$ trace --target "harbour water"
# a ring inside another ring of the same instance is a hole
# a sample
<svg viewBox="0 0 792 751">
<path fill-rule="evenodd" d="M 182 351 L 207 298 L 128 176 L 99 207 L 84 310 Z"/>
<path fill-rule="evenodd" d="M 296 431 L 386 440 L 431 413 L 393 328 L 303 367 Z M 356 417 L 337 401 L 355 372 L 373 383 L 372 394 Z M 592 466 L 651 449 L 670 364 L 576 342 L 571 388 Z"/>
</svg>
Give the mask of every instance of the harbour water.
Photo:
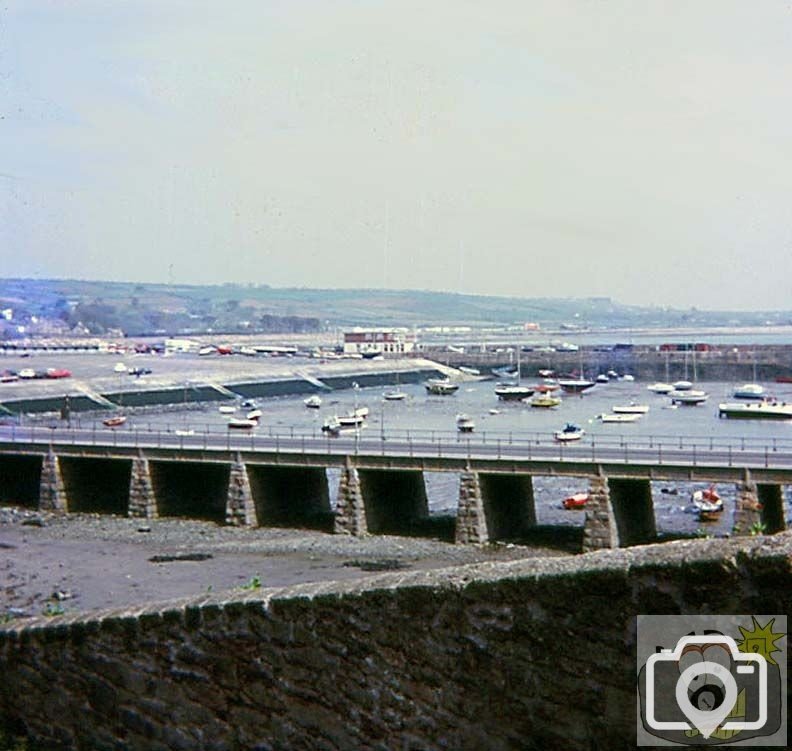
<svg viewBox="0 0 792 751">
<path fill-rule="evenodd" d="M 731 401 L 735 383 L 715 382 L 695 384 L 711 395 L 705 405 L 672 407 L 669 397 L 652 394 L 640 381 L 615 381 L 597 385 L 582 395 L 562 395 L 562 404 L 552 409 L 533 408 L 525 403 L 499 401 L 494 393 L 494 381 L 465 381 L 452 396 L 429 396 L 420 383 L 400 387 L 408 396 L 402 401 L 385 401 L 383 387 L 352 389 L 323 394 L 321 409 L 306 409 L 303 396 L 281 397 L 257 401 L 264 414 L 257 432 L 319 432 L 326 417 L 348 413 L 356 407 L 368 406 L 369 416 L 361 434 L 372 439 L 384 436 L 442 434 L 449 440 L 491 441 L 528 438 L 529 434 L 546 441 L 567 422 L 575 422 L 585 429 L 584 443 L 601 437 L 622 438 L 628 445 L 631 438 L 647 436 L 670 441 L 681 436 L 705 439 L 713 438 L 748 439 L 767 442 L 792 440 L 792 421 L 754 420 L 731 420 L 718 417 L 718 402 Z M 736 489 L 730 483 L 717 486 L 726 508 L 718 521 L 702 525 L 688 507 L 691 493 L 706 486 L 701 484 L 654 482 L 653 489 L 658 530 L 673 533 L 692 533 L 702 528 L 708 535 L 729 533 Z M 581 525 L 583 513 L 562 509 L 561 500 L 569 494 L 586 490 L 585 478 L 536 477 L 534 481 L 538 520 L 542 524 Z M 152 415 L 131 415 L 126 427 L 167 429 L 222 430 L 230 418 L 214 405 L 203 409 Z M 426 473 L 426 487 L 432 514 L 454 514 L 457 506 L 458 476 L 452 473 Z M 602 423 L 597 416 L 632 401 L 649 406 L 649 411 L 633 423 Z M 467 413 L 476 423 L 472 436 L 456 434 L 456 414 Z M 767 391 L 781 401 L 792 402 L 792 384 L 767 384 Z M 329 471 L 331 497 L 337 488 L 337 473 Z"/>
</svg>

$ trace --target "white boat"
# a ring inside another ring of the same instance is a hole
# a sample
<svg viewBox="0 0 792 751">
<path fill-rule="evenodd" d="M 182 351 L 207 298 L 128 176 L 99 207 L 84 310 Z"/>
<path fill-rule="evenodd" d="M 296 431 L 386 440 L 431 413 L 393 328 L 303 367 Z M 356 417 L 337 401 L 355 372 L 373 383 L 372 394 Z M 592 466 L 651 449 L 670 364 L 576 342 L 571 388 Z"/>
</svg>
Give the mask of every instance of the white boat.
<svg viewBox="0 0 792 751">
<path fill-rule="evenodd" d="M 612 369 L 607 371 L 606 375 L 607 375 L 609 379 L 618 379 L 618 374 L 614 369 L 613 371 Z"/>
<path fill-rule="evenodd" d="M 595 379 L 596 383 L 608 383 L 610 379 L 609 378 L 606 374 L 598 374 Z"/>
<path fill-rule="evenodd" d="M 210 355 L 216 352 L 215 347 L 211 346 L 204 346 L 199 349 L 199 356 L 205 356 Z"/>
<path fill-rule="evenodd" d="M 627 405 L 614 405 L 612 409 L 613 413 L 618 414 L 629 414 L 642 415 L 648 413 L 649 409 L 648 405 L 635 404 L 637 403 L 633 402 Z"/>
<path fill-rule="evenodd" d="M 674 390 L 674 385 L 668 383 L 662 382 L 658 382 L 648 385 L 646 388 L 656 394 L 664 395 L 669 393 Z"/>
<path fill-rule="evenodd" d="M 405 399 L 407 395 L 406 393 L 398 390 L 391 390 L 393 391 L 388 391 L 383 394 L 383 399 L 390 401 L 400 401 Z"/>
<path fill-rule="evenodd" d="M 686 391 L 690 390 L 694 387 L 691 381 L 685 380 L 679 380 L 672 384 L 674 391 Z"/>
<path fill-rule="evenodd" d="M 257 421 L 263 416 L 262 410 L 258 409 L 253 409 L 246 414 L 246 420 L 252 420 Z"/>
<path fill-rule="evenodd" d="M 619 380 L 626 382 L 632 382 L 635 380 L 633 375 L 629 374 L 625 374 L 621 376 Z"/>
<path fill-rule="evenodd" d="M 322 431 L 326 432 L 332 435 L 337 435 L 342 432 L 351 431 L 356 431 L 362 427 L 364 423 L 364 419 L 360 417 L 348 416 L 335 416 L 327 418 L 322 426 Z"/>
<path fill-rule="evenodd" d="M 714 521 L 723 510 L 723 502 L 713 485 L 706 489 L 694 491 L 691 496 L 691 502 L 701 521 Z"/>
<path fill-rule="evenodd" d="M 641 414 L 613 414 L 603 413 L 598 416 L 601 422 L 606 423 L 630 423 L 634 422 L 640 418 Z"/>
<path fill-rule="evenodd" d="M 759 400 L 764 398 L 765 392 L 764 388 L 760 385 L 755 383 L 747 383 L 734 390 L 733 395 L 734 398 L 743 399 L 754 399 Z"/>
<path fill-rule="evenodd" d="M 252 429 L 258 426 L 258 421 L 254 420 L 235 418 L 231 418 L 228 423 L 228 429 Z"/>
<path fill-rule="evenodd" d="M 459 366 L 458 369 L 462 372 L 467 373 L 465 374 L 476 376 L 480 375 L 480 370 L 473 368 L 465 366 Z"/>
<path fill-rule="evenodd" d="M 502 384 L 495 387 L 494 391 L 500 400 L 507 401 L 517 401 L 531 397 L 535 393 L 535 388 L 526 386 L 522 386 L 518 384 Z"/>
<path fill-rule="evenodd" d="M 563 390 L 572 393 L 580 393 L 585 391 L 594 386 L 595 382 L 582 378 L 580 379 L 559 379 L 558 383 Z"/>
<path fill-rule="evenodd" d="M 456 425 L 459 432 L 466 433 L 474 432 L 475 426 L 475 422 L 469 415 L 461 413 L 456 416 Z"/>
<path fill-rule="evenodd" d="M 580 440 L 586 432 L 584 430 L 575 424 L 571 423 L 567 423 L 563 429 L 555 432 L 553 435 L 555 440 L 561 442 L 570 442 Z"/>
<path fill-rule="evenodd" d="M 223 405 L 218 408 L 219 413 L 224 414 L 232 414 L 237 411 L 237 407 L 230 405 Z"/>
<path fill-rule="evenodd" d="M 313 394 L 315 395 L 310 396 L 304 400 L 304 405 L 308 408 L 312 409 L 316 409 L 320 408 L 322 404 L 322 400 L 319 395 Z"/>
<path fill-rule="evenodd" d="M 427 380 L 424 385 L 428 393 L 435 395 L 449 395 L 454 393 L 459 389 L 459 385 L 447 379 L 433 378 Z"/>
<path fill-rule="evenodd" d="M 687 390 L 675 390 L 669 393 L 668 395 L 671 399 L 672 404 L 687 405 L 696 405 L 707 401 L 708 397 L 707 393 L 700 390 L 691 389 Z"/>
<path fill-rule="evenodd" d="M 719 417 L 754 419 L 792 419 L 792 403 L 772 401 L 761 401 L 763 402 L 735 403 L 723 403 L 719 404 Z"/>
<path fill-rule="evenodd" d="M 195 431 L 192 429 L 177 429 L 174 431 L 176 436 L 190 436 L 195 435 Z"/>
</svg>

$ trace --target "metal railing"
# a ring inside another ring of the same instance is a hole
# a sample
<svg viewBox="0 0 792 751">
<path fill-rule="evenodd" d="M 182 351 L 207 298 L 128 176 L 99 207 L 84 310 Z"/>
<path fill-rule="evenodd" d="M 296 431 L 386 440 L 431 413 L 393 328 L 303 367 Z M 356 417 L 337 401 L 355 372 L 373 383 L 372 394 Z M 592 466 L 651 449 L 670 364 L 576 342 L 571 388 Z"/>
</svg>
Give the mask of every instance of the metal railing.
<svg viewBox="0 0 792 751">
<path fill-rule="evenodd" d="M 120 447 L 184 450 L 229 450 L 338 455 L 358 454 L 433 459 L 479 458 L 493 460 L 539 460 L 588 462 L 674 464 L 715 467 L 759 467 L 785 470 L 792 469 L 792 439 L 706 436 L 610 435 L 588 435 L 574 443 L 558 443 L 550 433 L 486 431 L 472 434 L 427 429 L 378 431 L 374 428 L 348 431 L 334 437 L 318 429 L 308 430 L 268 426 L 241 431 L 214 425 L 142 425 L 108 428 L 99 422 L 79 427 L 0 425 L 0 444 L 53 444 L 105 448 Z"/>
</svg>

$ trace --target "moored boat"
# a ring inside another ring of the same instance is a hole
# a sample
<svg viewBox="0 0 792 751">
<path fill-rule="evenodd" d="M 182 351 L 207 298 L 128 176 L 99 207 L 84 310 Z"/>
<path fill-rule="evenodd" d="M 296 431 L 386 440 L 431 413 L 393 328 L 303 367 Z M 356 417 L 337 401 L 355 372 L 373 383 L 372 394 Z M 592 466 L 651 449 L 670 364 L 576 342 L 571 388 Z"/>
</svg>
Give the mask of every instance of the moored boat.
<svg viewBox="0 0 792 751">
<path fill-rule="evenodd" d="M 433 378 L 427 380 L 424 385 L 429 394 L 438 395 L 449 395 L 454 393 L 459 389 L 459 385 L 447 379 Z"/>
<path fill-rule="evenodd" d="M 603 413 L 598 416 L 601 422 L 606 423 L 632 423 L 639 419 L 641 415 L 636 413 L 628 414 L 613 414 Z"/>
<path fill-rule="evenodd" d="M 767 401 L 743 403 L 723 403 L 719 404 L 719 417 L 757 419 L 792 419 L 792 403 L 781 402 L 766 400 Z"/>
<path fill-rule="evenodd" d="M 589 494 L 586 492 L 580 492 L 569 496 L 562 501 L 562 505 L 564 509 L 571 510 L 581 509 L 584 508 L 589 499 Z"/>
<path fill-rule="evenodd" d="M 106 418 L 101 422 L 107 427 L 119 427 L 125 424 L 127 420 L 127 417 L 123 415 L 117 415 L 115 416 Z"/>
<path fill-rule="evenodd" d="M 308 397 L 304 400 L 304 404 L 307 408 L 312 409 L 319 409 L 322 405 L 322 400 L 320 396 L 315 394 Z"/>
<path fill-rule="evenodd" d="M 707 401 L 708 395 L 705 391 L 691 389 L 689 390 L 675 390 L 669 393 L 668 395 L 671 399 L 672 404 L 694 406 Z"/>
<path fill-rule="evenodd" d="M 581 378 L 579 379 L 559 379 L 558 383 L 563 390 L 572 393 L 581 393 L 591 388 L 595 385 L 596 382 Z"/>
<path fill-rule="evenodd" d="M 754 399 L 759 400 L 764 398 L 765 392 L 764 388 L 760 385 L 755 383 L 747 383 L 734 390 L 733 394 L 733 398 L 744 399 Z"/>
<path fill-rule="evenodd" d="M 628 405 L 614 405 L 612 409 L 613 413 L 618 414 L 628 414 L 641 415 L 646 414 L 649 410 L 649 406 L 638 404 L 634 402 L 630 402 Z"/>
<path fill-rule="evenodd" d="M 691 496 L 691 503 L 698 515 L 700 521 L 713 521 L 717 519 L 719 515 L 724 510 L 723 502 L 716 490 L 714 485 L 710 485 L 707 489 L 694 491 Z"/>
<path fill-rule="evenodd" d="M 595 381 L 598 383 L 607 383 L 610 381 L 609 377 L 605 374 L 598 374 L 596 377 Z"/>
<path fill-rule="evenodd" d="M 383 396 L 384 399 L 390 401 L 400 401 L 405 399 L 407 395 L 405 392 L 398 390 L 392 390 L 384 393 Z"/>
<path fill-rule="evenodd" d="M 258 426 L 258 420 L 239 418 L 231 418 L 228 423 L 228 429 L 252 429 Z"/>
<path fill-rule="evenodd" d="M 232 414 L 237 411 L 237 407 L 233 405 L 223 405 L 218 408 L 218 412 L 222 414 Z"/>
<path fill-rule="evenodd" d="M 673 390 L 678 391 L 686 391 L 690 390 L 694 387 L 691 381 L 685 380 L 680 380 L 673 383 Z"/>
<path fill-rule="evenodd" d="M 475 428 L 475 422 L 468 414 L 461 413 L 456 416 L 456 422 L 457 430 L 462 433 L 471 433 Z"/>
<path fill-rule="evenodd" d="M 573 423 L 567 423 L 563 429 L 555 432 L 553 435 L 555 440 L 561 442 L 568 442 L 580 440 L 586 432 L 581 427 Z"/>
<path fill-rule="evenodd" d="M 253 409 L 246 414 L 246 420 L 252 420 L 257 421 L 263 416 L 262 410 L 258 409 Z"/>
<path fill-rule="evenodd" d="M 538 408 L 552 408 L 560 405 L 562 401 L 560 397 L 555 396 L 549 393 L 542 394 L 538 394 L 532 397 L 529 401 L 530 406 Z"/>
<path fill-rule="evenodd" d="M 674 385 L 668 383 L 662 382 L 657 382 L 647 386 L 647 389 L 651 391 L 656 394 L 664 395 L 669 393 L 674 390 Z"/>
<path fill-rule="evenodd" d="M 507 401 L 517 401 L 531 397 L 535 391 L 534 387 L 523 386 L 516 384 L 500 384 L 493 390 L 500 400 Z"/>
</svg>

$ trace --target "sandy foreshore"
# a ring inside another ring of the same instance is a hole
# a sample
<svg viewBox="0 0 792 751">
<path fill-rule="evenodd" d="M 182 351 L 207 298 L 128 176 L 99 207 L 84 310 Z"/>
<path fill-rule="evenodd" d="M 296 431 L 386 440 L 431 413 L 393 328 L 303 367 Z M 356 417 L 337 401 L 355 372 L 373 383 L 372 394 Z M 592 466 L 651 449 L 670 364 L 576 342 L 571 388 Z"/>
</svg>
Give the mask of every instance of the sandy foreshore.
<svg viewBox="0 0 792 751">
<path fill-rule="evenodd" d="M 195 520 L 161 519 L 150 522 L 106 515 L 72 514 L 63 516 L 13 508 L 0 508 L 0 619 L 18 618 L 50 612 L 87 612 L 95 609 L 127 606 L 242 587 L 254 580 L 266 587 L 309 582 L 361 578 L 383 570 L 400 568 L 410 570 L 440 568 L 476 562 L 565 554 L 563 549 L 506 544 L 459 546 L 437 540 L 387 536 L 348 537 L 313 531 L 273 528 L 240 529 Z"/>
</svg>

